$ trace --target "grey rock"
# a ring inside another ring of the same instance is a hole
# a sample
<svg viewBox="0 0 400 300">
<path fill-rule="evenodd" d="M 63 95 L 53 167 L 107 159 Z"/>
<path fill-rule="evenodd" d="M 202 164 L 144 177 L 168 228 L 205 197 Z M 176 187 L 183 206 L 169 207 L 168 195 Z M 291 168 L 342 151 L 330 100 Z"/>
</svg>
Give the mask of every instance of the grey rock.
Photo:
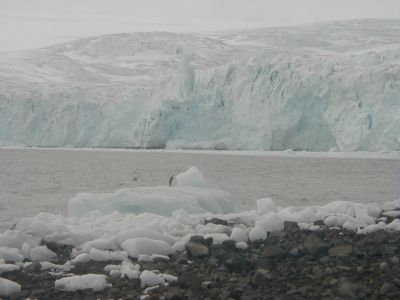
<svg viewBox="0 0 400 300">
<path fill-rule="evenodd" d="M 330 258 L 327 256 L 325 256 L 323 257 L 318 261 L 322 264 L 327 264 L 329 262 Z"/>
<path fill-rule="evenodd" d="M 399 263 L 399 258 L 395 256 L 394 256 L 390 258 L 390 262 L 394 265 L 398 265 Z"/>
<path fill-rule="evenodd" d="M 198 235 L 195 235 L 191 237 L 189 241 L 194 243 L 198 243 L 207 246 L 211 246 L 213 242 L 213 239 L 211 237 L 206 239 L 202 236 Z"/>
<path fill-rule="evenodd" d="M 269 245 L 267 246 L 266 246 L 263 252 L 263 256 L 272 258 L 284 256 L 286 253 L 281 247 L 274 245 Z"/>
<path fill-rule="evenodd" d="M 389 283 L 388 282 L 384 283 L 381 287 L 380 292 L 381 295 L 385 295 L 392 289 L 392 285 Z"/>
<path fill-rule="evenodd" d="M 192 288 L 196 289 L 200 287 L 201 287 L 201 281 L 197 275 L 193 272 L 186 272 L 179 276 L 178 279 L 178 284 L 180 287 L 187 288 Z"/>
<path fill-rule="evenodd" d="M 33 263 L 23 269 L 23 270 L 25 273 L 40 272 L 41 270 L 41 264 L 38 262 L 33 262 Z"/>
<path fill-rule="evenodd" d="M 317 278 L 321 277 L 322 275 L 323 277 L 323 273 L 324 273 L 322 269 L 318 266 L 314 266 L 312 269 L 312 275 Z"/>
<path fill-rule="evenodd" d="M 381 262 L 379 265 L 379 267 L 382 272 L 386 272 L 388 269 L 388 264 L 385 262 Z"/>
<path fill-rule="evenodd" d="M 222 219 L 216 218 L 210 218 L 212 219 L 208 219 L 204 221 L 204 224 L 212 223 L 213 224 L 228 226 L 229 225 L 227 221 Z"/>
<path fill-rule="evenodd" d="M 268 270 L 264 269 L 257 269 L 253 276 L 251 281 L 253 285 L 257 286 L 262 285 L 267 285 L 269 281 L 273 278 L 271 273 Z"/>
<path fill-rule="evenodd" d="M 238 249 L 236 247 L 236 242 L 233 240 L 225 240 L 224 242 L 223 240 L 222 246 L 224 250 L 234 250 Z"/>
<path fill-rule="evenodd" d="M 312 255 L 319 255 L 323 254 L 327 252 L 328 247 L 327 243 L 323 242 L 315 233 L 310 233 L 306 238 L 303 244 L 305 250 L 309 252 Z"/>
<path fill-rule="evenodd" d="M 313 222 L 313 225 L 322 226 L 324 226 L 325 225 L 323 220 L 317 220 Z"/>
<path fill-rule="evenodd" d="M 195 258 L 199 258 L 203 257 L 208 256 L 209 252 L 209 251 L 208 247 L 202 244 L 193 242 L 190 242 L 185 245 L 185 248 L 188 253 L 190 257 Z"/>
<path fill-rule="evenodd" d="M 338 246 L 330 248 L 328 252 L 329 256 L 334 257 L 343 257 L 347 256 L 351 254 L 353 250 L 353 247 L 350 245 L 341 245 L 343 246 Z"/>
</svg>

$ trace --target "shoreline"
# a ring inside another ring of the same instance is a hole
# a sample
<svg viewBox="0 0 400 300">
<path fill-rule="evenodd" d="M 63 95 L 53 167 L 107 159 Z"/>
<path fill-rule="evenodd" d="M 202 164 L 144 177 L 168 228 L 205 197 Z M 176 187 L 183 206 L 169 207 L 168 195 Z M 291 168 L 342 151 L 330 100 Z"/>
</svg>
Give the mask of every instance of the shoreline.
<svg viewBox="0 0 400 300">
<path fill-rule="evenodd" d="M 231 299 L 255 300 L 260 299 L 398 299 L 400 295 L 400 267 L 399 263 L 400 249 L 400 237 L 396 232 L 386 231 L 379 231 L 365 235 L 342 229 L 325 227 L 319 220 L 313 224 L 321 229 L 314 231 L 300 229 L 296 222 L 286 222 L 283 231 L 270 232 L 264 241 L 255 241 L 248 243 L 248 248 L 240 248 L 231 239 L 219 244 L 211 244 L 212 240 L 194 235 L 186 245 L 186 250 L 177 252 L 172 255 L 156 258 L 148 262 L 129 257 L 132 264 L 140 266 L 140 272 L 147 270 L 159 276 L 168 274 L 170 281 L 143 287 L 143 280 L 118 273 L 105 271 L 105 266 L 122 264 L 120 261 L 93 261 L 77 263 L 68 271 L 53 269 L 42 270 L 46 264 L 34 263 L 20 270 L 3 273 L 2 277 L 15 281 L 22 285 L 22 291 L 6 299 L 107 299 Z M 71 275 L 81 275 L 90 273 L 105 275 L 109 286 L 97 292 L 87 289 L 67 292 L 56 289 L 54 284 L 57 279 Z M 58 254 L 58 264 L 64 264 L 71 253 L 72 247 L 47 243 L 47 247 Z M 220 223 L 217 218 L 211 222 Z"/>
<path fill-rule="evenodd" d="M 123 148 L 87 148 L 65 147 L 39 147 L 17 146 L 2 146 L 0 150 L 24 150 L 47 151 L 77 151 L 100 152 L 120 152 L 143 153 L 187 154 L 218 155 L 245 156 L 276 157 L 287 157 L 310 158 L 358 159 L 379 159 L 400 160 L 400 151 L 380 151 L 376 152 L 362 151 L 347 152 L 335 151 L 318 152 L 308 151 L 295 151 L 290 149 L 279 151 L 249 150 L 201 150 L 179 149 L 145 149 Z"/>
</svg>

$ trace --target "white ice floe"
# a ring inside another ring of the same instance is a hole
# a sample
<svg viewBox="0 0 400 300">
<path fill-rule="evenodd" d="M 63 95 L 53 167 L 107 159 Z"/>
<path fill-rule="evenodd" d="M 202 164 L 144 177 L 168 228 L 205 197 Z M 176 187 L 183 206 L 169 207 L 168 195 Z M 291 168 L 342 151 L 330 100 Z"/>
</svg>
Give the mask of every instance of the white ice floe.
<svg viewBox="0 0 400 300">
<path fill-rule="evenodd" d="M 248 240 L 248 235 L 247 231 L 241 228 L 237 227 L 234 227 L 230 236 L 230 240 L 231 239 L 237 242 L 247 242 Z"/>
<path fill-rule="evenodd" d="M 400 199 L 398 199 L 396 200 L 390 201 L 385 203 L 382 208 L 383 208 L 384 211 L 389 211 L 400 210 Z"/>
<path fill-rule="evenodd" d="M 29 245 L 31 248 L 36 247 L 39 245 L 38 241 L 40 240 L 39 239 L 27 233 L 23 232 L 19 230 L 8 230 L 3 233 L 0 234 L 0 247 L 9 247 L 13 248 L 22 249 L 22 246 L 25 244 Z"/>
<path fill-rule="evenodd" d="M 249 233 L 249 240 L 253 242 L 254 241 L 260 240 L 264 240 L 267 238 L 267 234 L 265 230 L 260 226 L 258 225 L 259 226 L 255 226 Z"/>
<path fill-rule="evenodd" d="M 7 247 L 0 247 L 0 259 L 3 259 L 4 261 L 17 262 L 22 262 L 24 258 L 19 249 L 15 248 Z"/>
<path fill-rule="evenodd" d="M 120 245 L 125 241 L 128 239 L 143 238 L 149 238 L 155 240 L 160 240 L 166 242 L 171 245 L 173 245 L 178 239 L 166 233 L 161 233 L 150 229 L 142 228 L 138 228 L 136 229 L 130 229 L 124 230 L 117 234 L 115 238 L 115 241 Z"/>
<path fill-rule="evenodd" d="M 173 187 L 163 186 L 157 187 L 146 187 L 126 189 L 122 189 L 112 193 L 96 194 L 82 193 L 71 199 L 68 204 L 68 212 L 70 216 L 82 217 L 89 212 L 97 210 L 103 214 L 107 214 L 116 211 L 123 213 L 129 213 L 138 214 L 146 212 L 167 216 L 171 216 L 175 210 L 183 209 L 190 213 L 204 213 L 208 212 L 215 213 L 228 213 L 233 211 L 233 206 L 231 202 L 229 193 L 217 190 L 201 188 L 189 186 L 175 186 Z"/>
<path fill-rule="evenodd" d="M 61 291 L 72 292 L 79 290 L 91 289 L 94 291 L 99 291 L 111 285 L 107 283 L 105 275 L 91 274 L 87 274 L 85 275 L 77 275 L 69 277 L 62 278 L 55 281 L 55 288 L 61 290 Z"/>
<path fill-rule="evenodd" d="M 0 296 L 11 296 L 12 294 L 19 293 L 21 290 L 21 285 L 17 283 L 7 279 L 3 278 L 0 277 Z"/>
<path fill-rule="evenodd" d="M 184 186 L 192 186 L 202 188 L 208 188 L 208 185 L 206 180 L 203 175 L 198 168 L 194 167 L 189 168 L 187 171 L 176 176 L 177 185 Z"/>
<path fill-rule="evenodd" d="M 137 258 L 140 255 L 151 255 L 155 254 L 166 255 L 173 253 L 172 247 L 167 243 L 163 241 L 158 240 L 154 240 L 147 238 L 138 238 L 134 239 L 129 239 L 122 243 L 122 247 L 129 255 L 129 256 Z"/>
<path fill-rule="evenodd" d="M 246 242 L 238 242 L 235 244 L 236 248 L 240 249 L 244 249 L 248 248 L 248 246 Z"/>
<path fill-rule="evenodd" d="M 57 254 L 52 251 L 45 246 L 40 246 L 31 250 L 30 255 L 32 261 L 37 262 L 53 261 L 57 260 Z"/>
<path fill-rule="evenodd" d="M 144 270 L 140 275 L 141 283 L 141 287 L 150 287 L 155 286 L 161 284 L 165 285 L 165 279 L 160 275 L 150 271 L 146 270 Z"/>
<path fill-rule="evenodd" d="M 300 228 L 310 230 L 319 230 L 323 227 L 312 224 L 320 219 L 326 227 L 337 227 L 355 231 L 360 234 L 366 234 L 379 230 L 400 231 L 400 219 L 394 219 L 389 225 L 379 221 L 382 216 L 398 217 L 398 201 L 393 201 L 384 205 L 352 203 L 345 201 L 336 201 L 319 206 L 299 207 L 278 207 L 270 197 L 257 201 L 257 207 L 253 210 L 233 213 L 230 209 L 225 213 L 213 213 L 211 207 L 218 204 L 229 199 L 224 197 L 216 201 L 216 195 L 228 195 L 227 193 L 210 189 L 178 185 L 174 187 L 156 187 L 147 189 L 156 193 L 160 203 L 154 198 L 149 198 L 152 203 L 149 207 L 152 213 L 145 211 L 146 205 L 140 206 L 146 200 L 140 195 L 139 200 L 135 197 L 125 201 L 124 194 L 92 195 L 88 203 L 81 197 L 77 204 L 75 197 L 71 201 L 76 210 L 82 209 L 82 215 L 73 214 L 68 217 L 46 213 L 42 213 L 32 218 L 25 218 L 16 223 L 16 230 L 9 230 L 0 235 L 0 263 L 4 264 L 9 262 L 20 263 L 25 260 L 42 261 L 42 268 L 63 272 L 70 270 L 75 263 L 93 261 L 122 261 L 118 267 L 110 267 L 106 270 L 112 276 L 135 278 L 140 275 L 140 270 L 129 262 L 132 256 L 140 261 L 152 261 L 156 257 L 167 260 L 169 255 L 177 251 L 185 251 L 185 245 L 193 235 L 201 235 L 206 238 L 211 237 L 215 245 L 230 239 L 236 242 L 237 248 L 245 248 L 248 241 L 265 240 L 269 232 L 283 230 L 285 221 L 297 222 Z M 46 261 L 54 259 L 56 255 L 44 246 L 38 246 L 43 242 L 49 241 L 73 246 L 69 265 L 59 267 Z M 155 214 L 155 208 L 162 210 L 165 204 L 164 197 L 176 205 L 169 208 L 169 214 Z M 203 222 L 211 218 L 218 218 L 228 221 L 233 227 Z M 189 202 L 181 207 L 178 202 L 174 202 L 173 197 L 179 198 L 182 203 Z M 192 210 L 194 204 L 208 209 Z M 106 202 L 110 211 L 100 209 Z M 140 209 L 132 209 L 133 203 L 139 204 Z M 95 210 L 91 212 L 87 203 Z M 123 202 L 127 210 L 123 211 Z M 185 176 L 192 176 L 190 171 Z"/>
<path fill-rule="evenodd" d="M 258 214 L 262 215 L 266 213 L 273 212 L 277 211 L 278 208 L 271 198 L 261 198 L 263 199 L 258 199 L 256 203 L 257 205 L 257 210 Z"/>
<path fill-rule="evenodd" d="M 60 265 L 49 262 L 42 262 L 40 263 L 41 267 L 41 271 L 50 270 L 54 270 L 62 272 L 67 272 L 74 268 L 74 265 L 69 261 L 63 265 Z"/>
<path fill-rule="evenodd" d="M 124 261 L 128 259 L 128 255 L 127 252 L 119 250 L 112 251 L 104 250 L 100 250 L 95 248 L 91 248 L 88 253 L 81 253 L 72 259 L 73 264 L 74 263 L 87 262 L 92 260 L 95 261 L 112 261 L 110 260 Z"/>
<path fill-rule="evenodd" d="M 20 266 L 19 266 L 15 264 L 10 264 L 0 263 L 0 274 L 12 271 L 15 271 L 20 269 Z"/>
<path fill-rule="evenodd" d="M 284 226 L 283 220 L 282 219 L 276 212 L 272 211 L 271 211 L 262 216 L 259 220 L 256 221 L 256 226 L 260 226 L 261 227 L 266 231 L 278 231 L 283 230 Z"/>
</svg>

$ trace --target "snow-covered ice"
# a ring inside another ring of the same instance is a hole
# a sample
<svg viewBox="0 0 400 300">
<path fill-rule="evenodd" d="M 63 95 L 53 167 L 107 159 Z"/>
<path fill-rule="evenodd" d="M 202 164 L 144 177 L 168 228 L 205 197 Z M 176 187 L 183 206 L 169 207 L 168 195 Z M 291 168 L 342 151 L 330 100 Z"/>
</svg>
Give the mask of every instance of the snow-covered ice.
<svg viewBox="0 0 400 300">
<path fill-rule="evenodd" d="M 72 292 L 80 290 L 91 289 L 94 291 L 99 291 L 111 285 L 107 283 L 105 275 L 93 274 L 87 274 L 85 275 L 77 275 L 69 277 L 62 278 L 55 281 L 55 288 L 64 291 L 68 292 Z"/>
<path fill-rule="evenodd" d="M 60 147 L 114 147 L 192 149 L 281 150 L 289 149 L 321 151 L 400 150 L 399 56 L 400 50 L 400 20 L 352 20 L 291 27 L 278 27 L 205 34 L 196 33 L 192 34 L 157 32 L 106 35 L 82 39 L 42 49 L 0 54 L 0 146 L 18 145 Z"/>
</svg>

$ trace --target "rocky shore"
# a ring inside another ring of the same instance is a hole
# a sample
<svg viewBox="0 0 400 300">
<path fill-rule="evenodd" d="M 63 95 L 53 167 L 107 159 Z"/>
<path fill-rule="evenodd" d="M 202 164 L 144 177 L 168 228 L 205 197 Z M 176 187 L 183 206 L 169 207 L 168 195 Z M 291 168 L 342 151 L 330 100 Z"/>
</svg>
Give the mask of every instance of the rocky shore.
<svg viewBox="0 0 400 300">
<path fill-rule="evenodd" d="M 20 270 L 2 273 L 2 277 L 19 283 L 22 287 L 21 292 L 5 299 L 172 299 L 314 299 L 400 299 L 400 236 L 397 232 L 379 231 L 365 235 L 337 228 L 326 228 L 322 222 L 317 221 L 314 226 L 320 230 L 301 230 L 295 222 L 285 222 L 283 231 L 270 232 L 265 241 L 257 241 L 242 245 L 228 239 L 221 244 L 213 244 L 212 238 L 205 239 L 201 236 L 193 236 L 185 246 L 185 250 L 173 254 L 168 257 L 157 257 L 147 262 L 131 258 L 131 262 L 140 264 L 140 271 L 148 270 L 156 274 L 171 274 L 169 283 L 148 287 L 143 285 L 140 278 L 131 279 L 126 277 L 112 276 L 104 269 L 106 265 L 122 263 L 118 261 L 92 261 L 75 264 L 69 272 L 60 274 L 50 268 L 45 271 L 40 263 L 34 263 Z M 80 275 L 87 274 L 106 274 L 109 286 L 98 292 L 88 289 L 72 292 L 61 291 L 55 288 L 55 280 L 70 274 Z M 55 263 L 62 264 L 69 260 L 72 247 L 53 244 L 45 245 L 57 254 L 59 260 Z M 210 221 L 218 223 L 218 218 Z"/>
</svg>

